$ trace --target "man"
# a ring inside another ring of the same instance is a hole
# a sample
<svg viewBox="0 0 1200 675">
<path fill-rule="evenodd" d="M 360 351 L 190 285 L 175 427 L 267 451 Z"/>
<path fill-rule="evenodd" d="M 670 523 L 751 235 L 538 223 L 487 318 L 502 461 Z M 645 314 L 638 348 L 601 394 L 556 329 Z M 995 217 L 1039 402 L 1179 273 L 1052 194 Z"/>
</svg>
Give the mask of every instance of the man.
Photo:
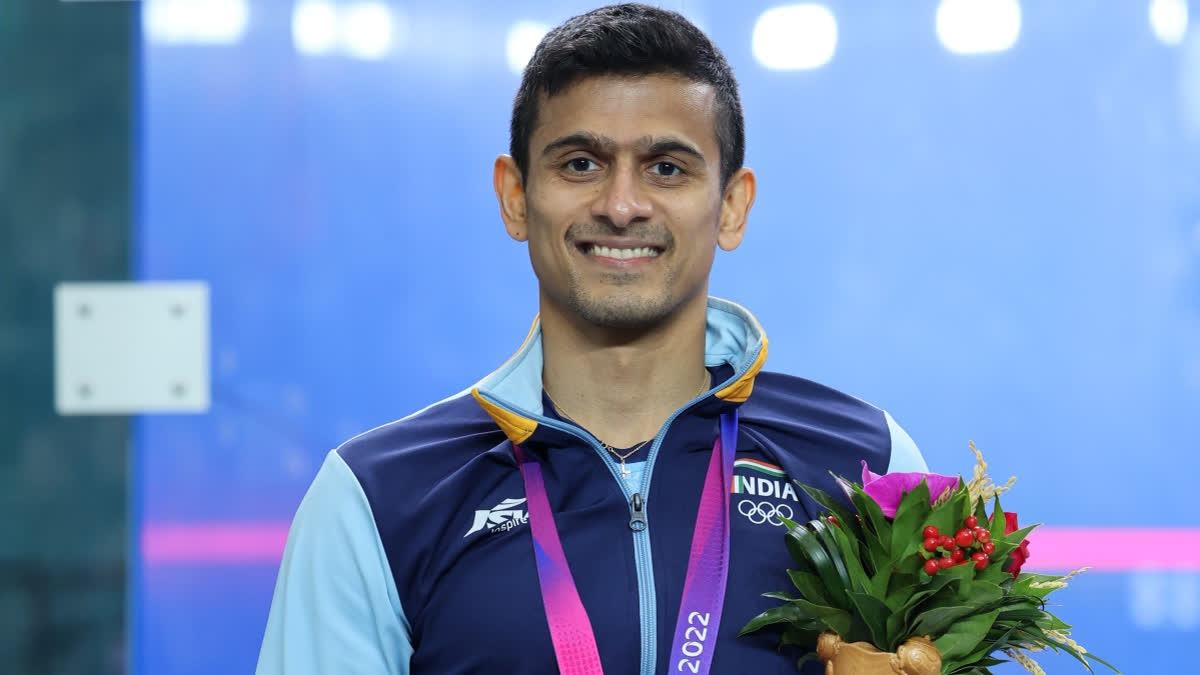
<svg viewBox="0 0 1200 675">
<path fill-rule="evenodd" d="M 789 588 L 780 516 L 807 521 L 819 511 L 790 479 L 834 490 L 828 471 L 857 477 L 863 459 L 875 470 L 925 470 L 910 438 L 882 410 L 806 380 L 762 371 L 768 340 L 747 310 L 706 294 L 715 248 L 734 250 L 743 237 L 757 182 L 743 161 L 743 122 L 736 82 L 723 56 L 700 31 L 675 12 L 623 4 L 574 18 L 547 34 L 526 69 L 512 114 L 511 155 L 496 159 L 493 178 L 503 221 L 512 239 L 526 243 L 539 286 L 540 318 L 515 356 L 468 391 L 357 437 L 331 452 L 295 516 L 259 660 L 259 673 L 537 673 L 794 673 L 794 654 L 779 653 L 771 633 L 736 638 L 740 626 L 774 603 L 759 594 Z"/>
</svg>

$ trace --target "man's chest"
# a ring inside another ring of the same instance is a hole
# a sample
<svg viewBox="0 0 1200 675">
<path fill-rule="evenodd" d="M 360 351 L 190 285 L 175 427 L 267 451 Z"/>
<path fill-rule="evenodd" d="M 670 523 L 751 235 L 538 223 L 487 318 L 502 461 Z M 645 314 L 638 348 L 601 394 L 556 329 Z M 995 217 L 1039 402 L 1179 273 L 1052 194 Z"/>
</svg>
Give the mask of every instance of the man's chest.
<svg viewBox="0 0 1200 675">
<path fill-rule="evenodd" d="M 643 495 L 647 528 L 640 531 L 630 528 L 630 506 L 620 486 L 562 494 L 573 486 L 549 486 L 554 516 L 574 582 L 589 617 L 606 673 L 639 673 L 644 649 L 655 653 L 656 672 L 671 672 L 668 654 L 683 592 L 705 458 L 697 457 L 690 466 L 678 461 Z M 421 610 L 412 614 L 414 642 L 413 673 L 490 672 L 557 673 L 539 583 L 525 497 L 518 482 L 470 506 L 446 530 L 442 555 L 431 560 L 421 582 L 425 589 Z M 787 590 L 790 585 L 786 572 L 790 563 L 781 518 L 808 519 L 807 509 L 782 469 L 764 457 L 739 457 L 729 487 L 730 558 L 727 587 L 713 673 L 756 672 L 794 672 L 794 657 L 776 651 L 777 637 L 768 634 L 737 638 L 736 633 L 748 620 L 777 602 L 761 597 L 763 592 Z"/>
</svg>

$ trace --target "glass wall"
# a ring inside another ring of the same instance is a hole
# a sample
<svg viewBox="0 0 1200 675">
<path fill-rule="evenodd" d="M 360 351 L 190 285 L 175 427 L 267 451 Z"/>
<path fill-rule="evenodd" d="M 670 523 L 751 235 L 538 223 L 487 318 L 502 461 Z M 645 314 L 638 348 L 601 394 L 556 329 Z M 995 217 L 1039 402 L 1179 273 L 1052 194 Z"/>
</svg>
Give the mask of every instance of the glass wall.
<svg viewBox="0 0 1200 675">
<path fill-rule="evenodd" d="M 136 7 L 123 3 L 70 4 L 37 0 L 6 0 L 0 4 L 0 439 L 0 611 L 0 660 L 4 672 L 18 675 L 52 673 L 125 673 L 125 582 L 128 535 L 126 512 L 128 419 L 121 417 L 64 417 L 55 413 L 52 290 L 61 281 L 128 280 L 130 269 L 132 119 Z"/>
</svg>

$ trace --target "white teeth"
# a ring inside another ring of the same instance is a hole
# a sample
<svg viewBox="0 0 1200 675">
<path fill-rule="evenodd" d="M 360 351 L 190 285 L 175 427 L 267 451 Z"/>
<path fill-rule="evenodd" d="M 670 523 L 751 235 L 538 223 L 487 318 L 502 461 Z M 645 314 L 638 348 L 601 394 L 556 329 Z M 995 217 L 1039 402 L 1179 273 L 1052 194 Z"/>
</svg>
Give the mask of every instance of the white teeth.
<svg viewBox="0 0 1200 675">
<path fill-rule="evenodd" d="M 592 246 L 590 253 L 591 255 L 616 259 L 629 259 L 645 257 L 657 257 L 659 254 L 657 250 L 649 247 L 631 248 L 611 248 L 604 246 Z"/>
</svg>

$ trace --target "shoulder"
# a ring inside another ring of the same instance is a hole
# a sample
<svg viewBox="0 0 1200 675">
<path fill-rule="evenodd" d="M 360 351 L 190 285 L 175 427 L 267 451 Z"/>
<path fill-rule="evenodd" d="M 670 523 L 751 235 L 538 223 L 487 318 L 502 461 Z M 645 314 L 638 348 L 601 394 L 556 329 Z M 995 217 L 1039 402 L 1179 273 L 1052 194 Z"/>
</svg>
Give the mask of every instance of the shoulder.
<svg viewBox="0 0 1200 675">
<path fill-rule="evenodd" d="M 395 494 L 395 486 L 404 485 L 406 494 L 413 492 L 415 487 L 436 482 L 504 441 L 504 435 L 468 392 L 462 392 L 400 419 L 362 433 L 346 441 L 335 450 L 358 480 L 373 503 L 387 485 L 394 489 L 386 491 Z"/>
<path fill-rule="evenodd" d="M 885 411 L 856 397 L 815 381 L 783 373 L 763 371 L 756 378 L 752 395 L 743 407 L 743 416 L 803 425 L 818 420 L 824 425 L 844 429 L 878 429 L 886 427 Z"/>
<path fill-rule="evenodd" d="M 859 398 L 815 381 L 783 373 L 764 371 L 757 376 L 753 393 L 743 406 L 741 413 L 743 420 L 752 427 L 762 429 L 765 435 L 776 438 L 783 448 L 811 447 L 840 458 L 848 453 L 868 460 L 871 466 L 882 472 L 903 471 L 925 471 L 925 464 L 917 447 L 908 434 L 886 411 Z"/>
</svg>

